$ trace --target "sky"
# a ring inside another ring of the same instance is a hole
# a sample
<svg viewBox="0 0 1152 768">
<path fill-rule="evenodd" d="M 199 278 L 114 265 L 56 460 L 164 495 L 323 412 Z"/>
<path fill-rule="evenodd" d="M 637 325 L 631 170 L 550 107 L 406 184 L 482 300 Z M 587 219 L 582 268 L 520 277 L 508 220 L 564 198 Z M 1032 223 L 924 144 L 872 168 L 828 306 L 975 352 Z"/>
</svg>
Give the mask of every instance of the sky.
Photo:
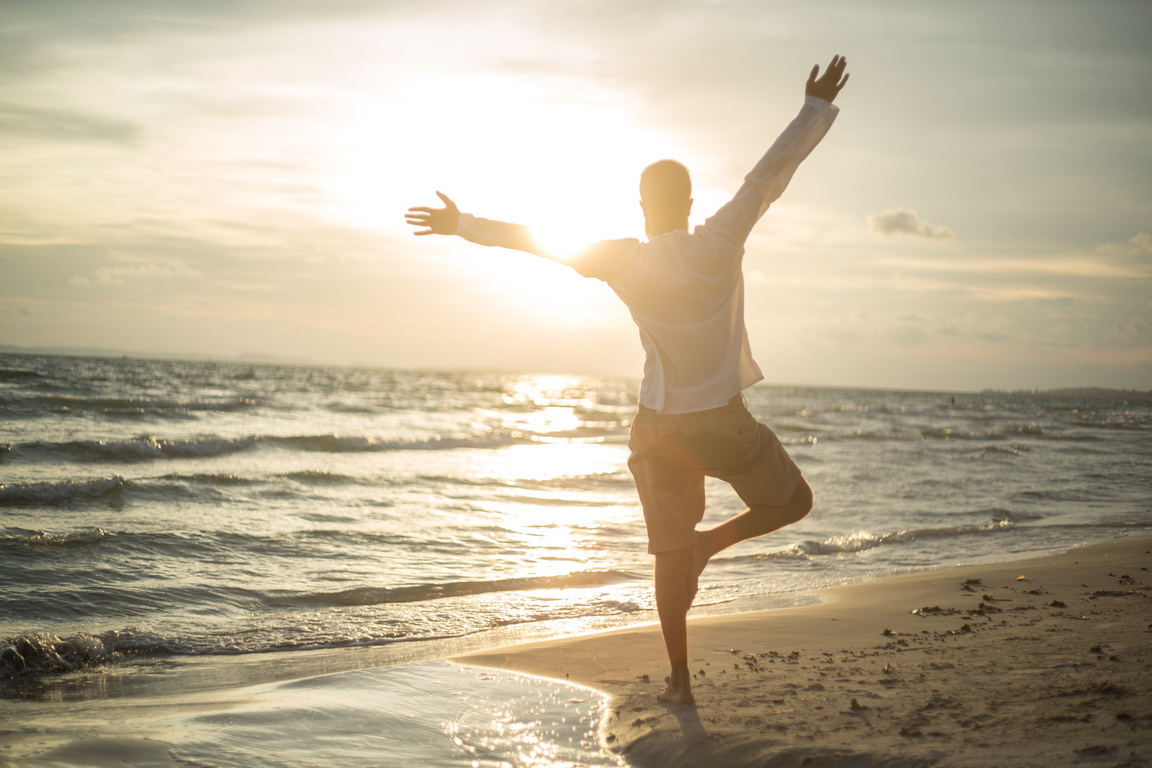
<svg viewBox="0 0 1152 768">
<path fill-rule="evenodd" d="M 745 257 L 747 323 L 755 356 L 770 383 L 957 390 L 1098 386 L 1152 390 L 1152 4 L 1137 2 L 777 2 L 533 1 L 247 0 L 5 0 L 0 13 L 0 345 L 87 348 L 226 359 L 253 354 L 323 363 L 413 368 L 510 370 L 640 376 L 643 352 L 627 311 L 606 285 L 530 255 L 475 246 L 453 237 L 413 237 L 402 216 L 409 205 L 434 205 L 440 189 L 473 214 L 529 224 L 567 243 L 644 235 L 637 186 L 640 169 L 665 156 L 681 160 L 693 171 L 695 226 L 721 205 L 800 107 L 809 69 L 842 53 L 851 73 L 836 124 L 754 231 Z"/>
</svg>

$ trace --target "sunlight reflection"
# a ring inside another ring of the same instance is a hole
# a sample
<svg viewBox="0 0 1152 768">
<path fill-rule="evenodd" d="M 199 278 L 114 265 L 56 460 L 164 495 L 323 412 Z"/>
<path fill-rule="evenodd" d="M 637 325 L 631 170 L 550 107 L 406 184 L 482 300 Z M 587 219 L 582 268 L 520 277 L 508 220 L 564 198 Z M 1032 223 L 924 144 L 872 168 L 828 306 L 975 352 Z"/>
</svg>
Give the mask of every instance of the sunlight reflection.
<svg viewBox="0 0 1152 768">
<path fill-rule="evenodd" d="M 540 406 L 550 405 L 562 401 L 566 405 L 581 404 L 590 405 L 591 401 L 586 398 L 573 399 L 569 396 L 574 393 L 583 393 L 586 383 L 582 377 L 570 375 L 548 374 L 527 376 L 512 387 L 512 394 L 504 397 L 506 403 L 523 403 L 528 402 Z"/>
<path fill-rule="evenodd" d="M 567 439 L 563 441 L 510 446 L 496 452 L 472 470 L 474 475 L 484 479 L 493 478 L 510 484 L 514 481 L 532 481 L 539 482 L 602 475 L 614 475 L 623 470 L 627 449 L 624 445 L 609 445 L 594 441 Z"/>
<path fill-rule="evenodd" d="M 554 435 L 554 433 L 575 433 L 583 426 L 583 422 L 577 417 L 571 407 L 557 407 L 549 406 L 542 410 L 531 413 L 518 415 L 504 415 L 503 420 L 506 427 L 511 430 L 514 436 L 519 436 L 523 433 L 529 433 L 531 440 L 543 442 L 557 442 L 561 440 L 576 440 L 581 439 L 573 435 L 562 437 Z M 584 441 L 592 440 L 603 441 L 602 437 L 584 439 Z"/>
<path fill-rule="evenodd" d="M 445 734 L 468 755 L 472 768 L 572 768 L 578 766 L 624 766 L 622 759 L 601 748 L 597 732 L 607 706 L 603 696 L 587 689 L 522 676 L 510 677 L 504 672 L 484 671 L 483 677 L 503 684 L 501 692 L 506 697 L 500 701 L 489 699 L 483 689 L 478 690 L 480 701 L 469 704 L 470 710 L 457 721 L 443 723 Z M 519 679 L 525 688 L 520 696 L 506 690 L 512 681 Z"/>
<path fill-rule="evenodd" d="M 588 568 L 593 562 L 606 567 L 611 563 L 599 552 L 602 548 L 590 533 L 604 524 L 605 508 L 553 507 L 508 502 L 490 501 L 480 506 L 484 511 L 500 515 L 504 546 L 512 545 L 515 555 L 508 558 L 508 562 L 517 561 L 521 567 L 519 575 L 553 575 L 570 572 L 574 564 Z"/>
<path fill-rule="evenodd" d="M 489 533 L 506 552 L 501 565 L 502 573 L 518 578 L 559 577 L 560 582 L 537 594 L 525 593 L 526 607 L 543 601 L 558 606 L 589 599 L 615 605 L 632 604 L 630 599 L 605 589 L 604 579 L 613 580 L 614 559 L 608 556 L 605 541 L 635 527 L 637 509 L 620 501 L 621 484 L 631 484 L 625 466 L 627 450 L 620 430 L 627 417 L 600 403 L 593 378 L 569 375 L 527 375 L 507 381 L 500 396 L 503 406 L 475 411 L 474 428 L 509 437 L 521 442 L 481 453 L 467 452 L 462 470 L 469 480 L 493 489 L 469 504 L 476 514 L 491 519 Z M 591 583 L 602 598 L 585 594 Z"/>
<path fill-rule="evenodd" d="M 606 429 L 611 430 L 620 424 L 613 414 L 596 413 L 596 402 L 589 394 L 586 380 L 575 376 L 553 375 L 529 376 L 517 382 L 501 397 L 507 409 L 478 411 L 477 415 L 482 417 L 491 427 L 516 437 L 526 437 L 536 442 L 555 443 L 604 442 Z M 553 454 L 554 458 L 562 461 L 573 457 Z"/>
</svg>

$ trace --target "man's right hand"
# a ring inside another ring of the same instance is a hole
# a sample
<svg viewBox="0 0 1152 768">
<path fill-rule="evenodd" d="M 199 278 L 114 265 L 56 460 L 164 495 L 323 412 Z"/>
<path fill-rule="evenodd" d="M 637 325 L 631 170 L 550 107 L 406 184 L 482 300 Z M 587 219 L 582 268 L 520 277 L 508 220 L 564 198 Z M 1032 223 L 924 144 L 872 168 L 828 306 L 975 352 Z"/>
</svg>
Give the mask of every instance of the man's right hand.
<svg viewBox="0 0 1152 768">
<path fill-rule="evenodd" d="M 819 71 L 819 65 L 814 66 L 806 83 L 805 92 L 807 96 L 813 96 L 826 100 L 831 104 L 850 77 L 844 73 L 846 68 L 846 59 L 838 55 L 833 57 L 824 75 L 817 78 Z"/>
<path fill-rule="evenodd" d="M 420 236 L 436 234 L 445 235 L 456 235 L 460 214 L 459 210 L 454 202 L 438 190 L 436 194 L 446 206 L 444 208 L 410 207 L 405 217 L 407 223 L 415 227 L 421 227 L 425 229 L 417 229 L 413 234 Z"/>
</svg>

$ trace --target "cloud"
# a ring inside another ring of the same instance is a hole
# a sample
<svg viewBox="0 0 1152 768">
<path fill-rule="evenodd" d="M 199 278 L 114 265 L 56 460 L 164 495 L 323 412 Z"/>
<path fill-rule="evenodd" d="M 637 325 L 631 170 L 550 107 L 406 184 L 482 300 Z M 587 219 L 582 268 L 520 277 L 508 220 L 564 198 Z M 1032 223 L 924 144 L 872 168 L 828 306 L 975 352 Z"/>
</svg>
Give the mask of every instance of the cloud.
<svg viewBox="0 0 1152 768">
<path fill-rule="evenodd" d="M 1142 319 L 1136 318 L 1125 322 L 1115 324 L 1110 330 L 1110 335 L 1123 337 L 1142 336 L 1152 335 L 1152 323 Z"/>
<path fill-rule="evenodd" d="M 113 266 L 101 266 L 95 270 L 96 279 L 99 284 L 108 285 L 124 285 L 130 282 L 136 282 L 149 278 L 157 278 L 166 279 L 178 277 L 195 277 L 200 275 L 178 259 L 168 259 L 163 261 L 139 261 L 132 263 Z M 73 281 L 72 285 L 82 285 L 82 283 Z"/>
<path fill-rule="evenodd" d="M 871 231 L 882 237 L 893 237 L 903 235 L 933 240 L 955 240 L 955 236 L 952 230 L 947 227 L 933 225 L 919 218 L 915 211 L 904 208 L 898 208 L 869 215 L 868 219 Z"/>
<path fill-rule="evenodd" d="M 1133 236 L 1123 243 L 1105 243 L 1097 247 L 1097 251 L 1103 254 L 1121 256 L 1133 256 L 1152 255 L 1152 234 L 1142 232 Z"/>
<path fill-rule="evenodd" d="M 40 140 L 82 142 L 108 142 L 127 145 L 135 144 L 140 134 L 139 126 L 131 122 L 100 116 L 62 110 L 33 108 L 0 105 L 0 136 L 16 136 Z"/>
<path fill-rule="evenodd" d="M 909 325 L 900 325 L 891 329 L 888 333 L 888 338 L 893 342 L 899 345 L 908 346 L 922 344 L 931 341 L 931 337 L 923 328 Z"/>
</svg>

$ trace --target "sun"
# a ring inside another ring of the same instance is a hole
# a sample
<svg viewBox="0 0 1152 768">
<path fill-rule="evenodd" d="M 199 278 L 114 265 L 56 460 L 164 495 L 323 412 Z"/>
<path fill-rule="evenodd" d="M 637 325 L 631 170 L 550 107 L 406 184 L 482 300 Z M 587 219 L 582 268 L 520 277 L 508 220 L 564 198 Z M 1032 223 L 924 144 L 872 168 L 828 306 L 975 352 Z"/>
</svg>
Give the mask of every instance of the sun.
<svg viewBox="0 0 1152 768">
<path fill-rule="evenodd" d="M 356 116 L 333 138 L 336 161 L 325 187 L 341 219 L 354 226 L 379 230 L 412 241 L 401 214 L 412 205 L 438 206 L 435 189 L 449 195 L 465 213 L 526 225 L 551 257 L 564 262 L 600 239 L 642 236 L 644 226 L 638 191 L 639 172 L 651 161 L 678 154 L 673 136 L 647 125 L 624 95 L 575 76 L 556 77 L 525 73 L 458 71 L 441 75 L 426 73 L 416 82 L 402 81 L 377 98 L 363 100 Z M 603 287 L 545 259 L 494 249 L 484 255 L 483 280 L 496 300 L 556 316 L 565 315 L 578 325 L 605 312 Z"/>
<path fill-rule="evenodd" d="M 355 118 L 332 138 L 331 155 L 338 157 L 324 186 L 344 218 L 365 226 L 403 228 L 396 216 L 383 218 L 384 205 L 401 212 L 411 205 L 437 205 L 433 190 L 441 189 L 460 204 L 461 209 L 477 215 L 525 224 L 561 257 L 576 253 L 581 247 L 603 238 L 635 236 L 643 231 L 637 189 L 640 170 L 651 161 L 677 153 L 671 136 L 645 125 L 625 98 L 602 86 L 573 77 L 557 79 L 525 74 L 475 72 L 470 74 L 423 75 L 418 82 L 399 82 L 388 93 L 363 101 Z"/>
</svg>

